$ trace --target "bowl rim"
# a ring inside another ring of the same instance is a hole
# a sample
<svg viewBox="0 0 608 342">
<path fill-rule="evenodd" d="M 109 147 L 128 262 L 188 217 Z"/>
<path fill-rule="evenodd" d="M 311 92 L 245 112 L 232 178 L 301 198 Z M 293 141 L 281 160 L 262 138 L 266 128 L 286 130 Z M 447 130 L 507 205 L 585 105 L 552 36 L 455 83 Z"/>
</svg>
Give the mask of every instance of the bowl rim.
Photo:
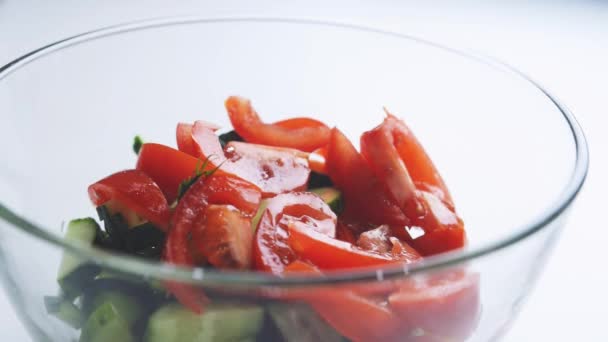
<svg viewBox="0 0 608 342">
<path fill-rule="evenodd" d="M 122 254 L 111 253 L 65 240 L 60 236 L 42 228 L 15 213 L 0 202 L 0 218 L 16 228 L 48 243 L 104 267 L 120 272 L 151 278 L 169 279 L 197 285 L 264 286 L 304 286 L 352 282 L 372 282 L 407 276 L 464 263 L 497 252 L 525 239 L 542 230 L 569 208 L 584 184 L 588 170 L 589 160 L 588 146 L 583 131 L 572 113 L 554 96 L 538 83 L 522 72 L 499 60 L 481 54 L 460 50 L 398 32 L 348 23 L 302 18 L 254 17 L 223 17 L 213 18 L 201 16 L 176 16 L 133 21 L 101 28 L 74 35 L 43 46 L 21 56 L 0 67 L 0 82 L 22 67 L 48 54 L 83 43 L 110 36 L 137 31 L 162 27 L 181 25 L 244 22 L 310 25 L 353 30 L 408 40 L 434 48 L 484 64 L 491 68 L 504 71 L 527 82 L 542 93 L 553 103 L 568 125 L 575 145 L 575 163 L 568 182 L 563 188 L 559 196 L 541 213 L 527 223 L 519 226 L 512 235 L 485 244 L 475 248 L 467 248 L 426 258 L 417 263 L 382 267 L 374 270 L 336 271 L 314 276 L 293 275 L 282 277 L 260 272 L 219 271 L 206 268 L 183 267 L 161 262 L 154 262 Z"/>
</svg>

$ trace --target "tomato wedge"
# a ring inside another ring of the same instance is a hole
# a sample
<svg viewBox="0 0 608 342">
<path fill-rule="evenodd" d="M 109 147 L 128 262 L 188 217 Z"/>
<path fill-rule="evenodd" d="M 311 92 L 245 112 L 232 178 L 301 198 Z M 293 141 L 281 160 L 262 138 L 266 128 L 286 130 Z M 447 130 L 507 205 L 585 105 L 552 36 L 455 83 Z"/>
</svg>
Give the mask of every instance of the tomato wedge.
<svg viewBox="0 0 608 342">
<path fill-rule="evenodd" d="M 193 125 L 185 123 L 178 123 L 176 130 L 176 139 L 179 150 L 190 155 L 194 156 L 196 152 L 193 139 L 192 138 L 192 127 Z"/>
<path fill-rule="evenodd" d="M 385 193 L 380 182 L 374 175 L 369 166 L 344 134 L 336 128 L 331 131 L 331 136 L 328 148 L 327 169 L 329 177 L 338 189 L 342 191 L 345 201 L 345 209 L 344 216 L 356 221 L 360 221 L 377 225 L 386 224 L 401 226 L 408 224 L 409 220 L 401 210 Z"/>
<path fill-rule="evenodd" d="M 463 270 L 450 270 L 427 276 L 422 276 L 407 280 L 401 284 L 400 290 L 389 296 L 389 306 L 394 312 L 412 325 L 434 335 L 442 336 L 449 340 L 465 340 L 475 328 L 478 321 L 480 308 L 479 287 L 479 275 L 475 273 L 468 273 Z"/>
<path fill-rule="evenodd" d="M 99 206 L 113 199 L 133 211 L 138 215 L 151 222 L 163 230 L 167 230 L 169 224 L 170 210 L 167 201 L 158 185 L 147 175 L 143 172 L 138 170 L 125 170 L 111 175 L 89 186 L 88 189 L 89 197 L 95 206 Z"/>
<path fill-rule="evenodd" d="M 423 191 L 417 191 L 417 198 L 425 213 L 421 216 L 417 217 L 412 220 L 411 226 L 401 227 L 391 226 L 392 232 L 401 239 L 407 242 L 423 255 L 427 256 L 462 248 L 466 243 L 466 233 L 462 219 L 443 201 L 437 197 L 434 193 Z"/>
<path fill-rule="evenodd" d="M 314 230 L 309 228 L 306 223 L 292 221 L 289 224 L 289 236 L 288 241 L 290 246 L 297 254 L 300 257 L 310 261 L 316 266 L 323 270 L 349 269 L 356 268 L 376 266 L 380 266 L 405 262 L 408 263 L 416 261 L 420 259 L 420 255 L 413 251 L 409 254 L 400 255 L 399 259 L 388 253 L 376 253 L 364 250 L 346 242 L 329 237 Z"/>
<path fill-rule="evenodd" d="M 279 275 L 283 273 L 285 266 L 297 260 L 297 256 L 288 244 L 288 224 L 293 221 L 306 222 L 310 228 L 326 236 L 335 237 L 336 216 L 327 205 L 317 196 L 311 193 L 303 192 L 291 192 L 293 193 L 282 194 L 267 200 L 267 206 L 258 224 L 253 249 L 255 269 L 274 273 Z"/>
<path fill-rule="evenodd" d="M 193 248 L 190 237 L 195 229 L 200 229 L 201 215 L 205 214 L 210 204 L 230 205 L 240 210 L 243 214 L 251 216 L 256 212 L 261 196 L 259 188 L 237 177 L 226 174 L 215 174 L 209 177 L 201 178 L 194 183 L 178 203 L 173 216 L 163 255 L 163 259 L 171 264 L 190 266 L 194 265 Z M 202 312 L 202 308 L 206 301 L 201 291 L 187 285 L 168 281 L 167 287 L 183 305 L 198 313 Z M 216 226 L 210 229 L 218 229 Z"/>
<path fill-rule="evenodd" d="M 287 120 L 273 124 L 266 124 L 262 122 L 259 116 L 252 106 L 250 101 L 244 98 L 235 96 L 231 96 L 226 100 L 225 105 L 232 124 L 236 132 L 248 142 L 266 145 L 293 148 L 309 152 L 326 145 L 329 139 L 330 133 L 330 129 L 324 124 L 316 120 L 307 118 L 296 118 Z"/>
<path fill-rule="evenodd" d="M 221 166 L 222 171 L 236 175 L 256 185 L 262 189 L 264 197 L 268 197 L 288 191 L 296 191 L 305 189 L 310 171 L 305 157 L 298 151 L 284 148 L 268 147 L 248 143 L 232 142 L 228 143 L 224 151 L 213 129 L 206 123 L 197 120 L 191 130 L 197 157 L 201 159 L 209 159 L 209 166 Z"/>
<path fill-rule="evenodd" d="M 274 123 L 273 125 L 283 128 L 288 129 L 297 129 L 306 127 L 315 128 L 320 128 L 327 127 L 324 123 L 318 120 L 310 118 L 304 117 L 295 117 L 297 118 L 292 118 L 279 121 Z"/>
<path fill-rule="evenodd" d="M 424 255 L 431 255 L 463 247 L 466 241 L 466 237 L 463 222 L 456 214 L 450 194 L 439 174 L 419 143 L 404 123 L 387 112 L 387 117 L 381 125 L 363 134 L 361 138 L 361 144 L 362 154 L 378 178 L 382 181 L 383 189 L 405 214 L 410 220 L 410 224 L 405 226 L 393 225 L 394 234 L 400 238 L 410 243 L 413 247 Z"/>
<path fill-rule="evenodd" d="M 136 168 L 142 171 L 153 179 L 158 185 L 164 194 L 168 202 L 171 203 L 177 198 L 178 190 L 180 183 L 193 175 L 198 166 L 202 165 L 201 161 L 194 157 L 185 153 L 164 145 L 152 143 L 145 143 L 141 148 Z M 209 171 L 210 165 L 207 169 Z"/>
<path fill-rule="evenodd" d="M 199 157 L 200 153 L 197 148 L 193 139 L 192 133 L 194 124 L 184 123 L 178 123 L 176 130 L 176 139 L 179 150 L 195 157 Z M 199 120 L 198 123 L 204 126 L 213 132 L 214 132 L 221 128 L 221 127 L 211 123 L 205 121 Z"/>
<path fill-rule="evenodd" d="M 231 205 L 209 205 L 206 209 L 203 215 L 199 216 L 194 224 L 194 228 L 192 234 L 192 244 L 196 255 L 195 259 L 208 263 L 220 269 L 236 269 L 245 270 L 250 268 L 252 259 L 251 255 L 253 238 L 253 231 L 251 225 L 251 215 L 247 215 L 242 212 Z"/>
<path fill-rule="evenodd" d="M 363 134 L 361 138 L 361 149 L 364 156 L 374 167 L 376 174 L 382 173 L 381 163 L 402 164 L 392 173 L 386 176 L 385 181 L 397 185 L 388 191 L 399 192 L 405 184 L 399 185 L 398 177 L 402 177 L 403 172 L 396 172 L 396 170 L 406 170 L 408 178 L 420 189 L 421 184 L 433 189 L 439 193 L 439 198 L 447 203 L 450 207 L 454 207 L 450 192 L 438 171 L 420 143 L 404 122 L 387 111 L 385 120 L 377 127 Z M 394 197 L 400 197 L 395 192 Z M 383 149 L 378 148 L 381 144 Z M 379 163 L 374 163 L 376 159 Z"/>
</svg>

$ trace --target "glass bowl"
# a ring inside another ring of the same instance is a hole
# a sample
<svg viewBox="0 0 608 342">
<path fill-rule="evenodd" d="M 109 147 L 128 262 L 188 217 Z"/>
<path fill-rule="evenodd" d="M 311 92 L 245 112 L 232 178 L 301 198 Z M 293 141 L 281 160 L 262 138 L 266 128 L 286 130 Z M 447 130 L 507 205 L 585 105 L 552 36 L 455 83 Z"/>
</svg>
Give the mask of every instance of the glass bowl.
<svg viewBox="0 0 608 342">
<path fill-rule="evenodd" d="M 342 339 L 332 328 L 360 330 L 354 340 L 449 341 L 487 341 L 497 339 L 506 331 L 533 286 L 558 237 L 570 207 L 584 181 L 589 160 L 584 135 L 572 115 L 555 98 L 531 80 L 502 63 L 399 34 L 342 24 L 293 19 L 252 18 L 232 19 L 178 18 L 137 22 L 85 33 L 45 46 L 0 68 L 0 154 L 0 243 L 2 279 L 15 308 L 34 340 L 77 340 L 81 332 L 46 311 L 58 307 L 49 296 L 58 295 L 57 270 L 64 252 L 104 270 L 113 291 L 121 291 L 123 285 L 141 290 L 126 292 L 142 306 L 156 300 L 165 280 L 187 283 L 235 303 L 261 308 L 256 319 L 264 324 L 257 340 L 330 341 Z M 264 274 L 181 268 L 108 253 L 62 240 L 62 231 L 67 219 L 96 215 L 85 190 L 89 184 L 117 170 L 133 168 L 136 160 L 130 146 L 134 134 L 141 134 L 145 140 L 173 144 L 175 122 L 201 119 L 229 126 L 223 106 L 225 97 L 234 94 L 250 97 L 265 120 L 272 121 L 296 115 L 313 116 L 342 129 L 353 140 L 383 119 L 383 105 L 408 122 L 444 176 L 467 228 L 469 243 L 465 249 L 433 257 L 414 265 L 366 271 L 277 278 Z M 408 288 L 409 303 L 398 316 L 398 334 L 386 335 L 393 313 L 380 301 L 381 312 L 363 312 L 352 302 L 338 300 L 354 289 L 369 289 L 371 298 L 358 297 L 355 301 L 370 301 L 394 284 Z M 252 340 L 252 335 L 240 336 L 242 317 L 229 324 L 231 333 L 218 331 L 227 327 L 220 320 L 206 327 L 183 328 L 166 316 L 159 329 L 163 340 L 220 340 Z M 424 288 L 433 282 L 439 300 L 424 305 Z M 146 330 L 147 319 L 139 319 L 135 335 Z M 117 333 L 112 339 L 129 340 L 125 334 Z M 72 315 L 71 320 L 82 323 L 83 318 Z M 144 338 L 155 340 L 149 331 Z M 188 323 L 197 325 L 195 315 Z"/>
</svg>

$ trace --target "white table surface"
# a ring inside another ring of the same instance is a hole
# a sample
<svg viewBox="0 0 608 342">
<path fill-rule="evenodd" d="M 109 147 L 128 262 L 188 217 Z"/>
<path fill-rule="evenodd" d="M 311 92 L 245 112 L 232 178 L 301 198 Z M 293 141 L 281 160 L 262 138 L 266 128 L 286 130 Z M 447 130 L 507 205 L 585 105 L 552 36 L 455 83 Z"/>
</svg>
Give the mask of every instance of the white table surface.
<svg viewBox="0 0 608 342">
<path fill-rule="evenodd" d="M 107 1 L 95 3 L 91 1 L 36 1 L 0 0 L 0 65 L 39 46 L 78 32 L 130 20 L 169 15 L 195 15 L 221 16 L 263 14 L 320 18 L 372 25 L 423 37 L 450 45 L 468 48 L 499 57 L 527 73 L 551 90 L 574 112 L 586 132 L 591 150 L 591 169 L 587 183 L 572 212 L 569 223 L 545 271 L 505 340 L 512 341 L 608 341 L 608 330 L 605 326 L 608 315 L 608 275 L 602 254 L 608 247 L 608 233 L 601 215 L 605 201 L 604 192 L 608 190 L 608 133 L 608 22 L 608 0 L 536 2 L 533 6 L 524 1 L 485 2 L 453 1 L 367 1 L 326 1 L 322 7 L 313 1 L 295 2 L 265 1 L 213 1 L 215 7 L 196 1 L 164 2 L 155 0 L 141 1 Z M 28 337 L 4 295 L 0 290 L 0 338 L 4 341 L 29 341 Z M 360 9 L 364 5 L 376 7 Z"/>
</svg>

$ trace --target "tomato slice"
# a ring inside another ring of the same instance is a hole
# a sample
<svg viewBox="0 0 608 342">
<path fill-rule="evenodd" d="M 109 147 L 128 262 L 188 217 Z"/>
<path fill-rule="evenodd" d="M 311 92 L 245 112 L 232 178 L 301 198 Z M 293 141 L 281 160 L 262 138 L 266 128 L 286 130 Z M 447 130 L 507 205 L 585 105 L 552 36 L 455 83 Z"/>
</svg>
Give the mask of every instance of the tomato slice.
<svg viewBox="0 0 608 342">
<path fill-rule="evenodd" d="M 251 216 L 256 212 L 261 196 L 259 188 L 237 177 L 226 174 L 215 174 L 209 177 L 201 178 L 192 185 L 178 203 L 173 216 L 163 255 L 163 259 L 171 264 L 190 266 L 194 265 L 193 250 L 190 237 L 195 229 L 205 229 L 200 227 L 202 215 L 206 214 L 209 204 L 230 205 L 240 210 L 243 214 Z M 206 301 L 202 292 L 188 285 L 168 281 L 168 288 L 182 304 L 196 312 L 200 313 Z M 213 237 L 214 233 L 209 235 Z"/>
<path fill-rule="evenodd" d="M 447 203 L 451 207 L 453 207 L 453 201 L 450 193 L 440 174 L 424 149 L 413 133 L 405 123 L 387 111 L 387 116 L 382 124 L 370 131 L 363 134 L 361 138 L 361 145 L 362 153 L 368 160 L 373 159 L 372 153 L 367 153 L 367 149 L 379 143 L 379 136 L 384 135 L 390 142 L 392 146 L 386 146 L 386 159 L 394 159 L 396 155 L 399 161 L 391 161 L 391 163 L 400 163 L 405 166 L 408 175 L 420 190 L 420 183 L 433 189 L 440 194 L 439 198 Z M 376 137 L 369 137 L 371 135 Z M 396 174 L 395 177 L 400 176 Z"/>
<path fill-rule="evenodd" d="M 185 123 L 178 123 L 176 130 L 176 139 L 179 150 L 190 155 L 194 156 L 196 152 L 193 139 L 192 138 L 192 127 L 193 125 Z"/>
<path fill-rule="evenodd" d="M 392 232 L 401 239 L 407 242 L 423 255 L 427 256 L 462 248 L 466 243 L 466 233 L 462 219 L 443 201 L 437 197 L 434 193 L 423 191 L 417 191 L 417 197 L 423 209 L 424 214 L 413 219 L 410 226 L 403 227 L 391 226 Z"/>
<path fill-rule="evenodd" d="M 393 259 L 414 261 L 420 259 L 421 255 L 413 248 L 406 243 L 391 235 L 392 231 L 388 225 L 382 225 L 374 229 L 369 230 L 359 235 L 359 237 L 356 242 L 357 246 L 365 250 L 377 253 L 392 255 Z"/>
<path fill-rule="evenodd" d="M 192 135 L 193 131 L 193 124 L 183 123 L 178 123 L 176 130 L 176 139 L 179 150 L 192 156 L 197 157 L 200 155 Z M 204 121 L 200 120 L 196 121 L 213 132 L 217 131 L 221 127 L 214 124 Z"/>
<path fill-rule="evenodd" d="M 342 294 L 334 293 L 333 295 L 309 301 L 310 305 L 317 311 L 319 315 L 327 321 L 330 325 L 344 336 L 354 341 L 368 342 L 379 341 L 399 341 L 395 338 L 396 332 L 400 330 L 402 322 L 390 309 L 374 301 L 350 292 L 346 292 Z"/>
<path fill-rule="evenodd" d="M 401 226 L 408 224 L 409 220 L 401 210 L 385 193 L 380 182 L 374 175 L 369 166 L 344 134 L 336 128 L 331 131 L 331 136 L 328 148 L 327 169 L 329 177 L 336 186 L 343 193 L 345 201 L 345 209 L 344 216 L 351 218 L 356 221 L 360 221 L 377 225 L 386 224 Z"/>
<path fill-rule="evenodd" d="M 308 127 L 311 128 L 320 128 L 327 127 L 324 123 L 318 120 L 306 117 L 297 117 L 283 120 L 274 123 L 273 125 L 283 128 L 288 129 L 296 129 Z"/>
<path fill-rule="evenodd" d="M 124 206 L 132 210 L 138 215 L 151 222 L 161 229 L 166 231 L 169 224 L 170 214 L 170 210 L 166 199 L 158 185 L 147 175 L 143 172 L 138 170 L 126 170 L 111 175 L 89 186 L 88 189 L 89 197 L 95 206 L 99 206 L 111 200 L 115 200 Z"/>
<path fill-rule="evenodd" d="M 344 241 L 352 244 L 356 244 L 357 240 L 357 239 L 351 228 L 341 219 L 339 219 L 337 223 L 336 230 L 336 238 L 342 241 Z"/>
<path fill-rule="evenodd" d="M 381 182 L 384 190 L 404 213 L 410 218 L 416 217 L 422 213 L 416 198 L 416 188 L 413 181 L 410 176 L 408 170 L 394 147 L 393 136 L 386 129 L 374 129 L 366 132 L 361 137 L 361 153 L 366 160 L 376 176 Z"/>
<path fill-rule="evenodd" d="M 288 191 L 296 191 L 305 189 L 310 171 L 306 160 L 300 151 L 278 148 L 239 142 L 230 142 L 223 151 L 219 141 L 212 128 L 202 121 L 196 121 L 193 127 L 192 134 L 197 156 L 202 159 L 208 159 L 210 167 L 220 166 L 222 171 L 236 175 L 256 185 L 262 189 L 264 197 L 268 197 Z"/>
<path fill-rule="evenodd" d="M 438 335 L 444 337 L 448 340 L 465 340 L 475 328 L 478 321 L 480 309 L 479 286 L 479 274 L 467 272 L 463 270 L 450 270 L 423 277 L 419 276 L 405 281 L 400 285 L 400 290 L 389 296 L 389 306 L 394 312 L 412 325 L 434 336 Z"/>
<path fill-rule="evenodd" d="M 178 190 L 180 183 L 193 175 L 197 167 L 203 164 L 198 159 L 185 153 L 164 145 L 152 143 L 145 143 L 141 148 L 136 168 L 142 171 L 152 178 L 158 185 L 165 195 L 170 204 L 177 198 Z"/>
<path fill-rule="evenodd" d="M 410 220 L 410 224 L 405 226 L 393 225 L 393 232 L 400 238 L 410 243 L 413 247 L 424 255 L 431 255 L 463 247 L 466 241 L 466 237 L 463 222 L 456 214 L 450 194 L 439 174 L 422 147 L 404 123 L 387 112 L 387 117 L 381 125 L 363 134 L 361 138 L 361 145 L 362 153 L 378 179 L 382 180 L 383 188 L 390 197 L 403 211 Z"/>
<path fill-rule="evenodd" d="M 241 97 L 231 96 L 226 100 L 225 105 L 232 124 L 236 132 L 248 142 L 266 145 L 294 148 L 309 152 L 314 150 L 327 144 L 330 134 L 330 129 L 324 124 L 316 120 L 305 118 L 297 118 L 291 119 L 274 124 L 266 124 L 262 122 L 259 116 L 252 106 L 250 101 Z"/>
<path fill-rule="evenodd" d="M 334 237 L 335 233 L 336 216 L 327 205 L 317 196 L 311 193 L 303 192 L 294 192 L 279 195 L 267 200 L 267 206 L 258 224 L 253 248 L 255 269 L 271 272 L 275 274 L 282 274 L 285 266 L 297 260 L 297 256 L 288 244 L 287 226 L 291 221 L 305 222 L 312 229 L 323 235 Z"/>
<path fill-rule="evenodd" d="M 347 242 L 341 241 L 327 236 L 307 227 L 306 223 L 292 221 L 289 224 L 289 236 L 288 240 L 289 244 L 299 257 L 308 260 L 321 269 L 332 270 L 379 266 L 404 262 L 408 263 L 416 261 L 420 259 L 420 255 L 413 250 L 408 254 L 399 255 L 399 259 L 394 256 L 390 253 L 381 253 L 364 250 L 353 245 Z"/>
</svg>

